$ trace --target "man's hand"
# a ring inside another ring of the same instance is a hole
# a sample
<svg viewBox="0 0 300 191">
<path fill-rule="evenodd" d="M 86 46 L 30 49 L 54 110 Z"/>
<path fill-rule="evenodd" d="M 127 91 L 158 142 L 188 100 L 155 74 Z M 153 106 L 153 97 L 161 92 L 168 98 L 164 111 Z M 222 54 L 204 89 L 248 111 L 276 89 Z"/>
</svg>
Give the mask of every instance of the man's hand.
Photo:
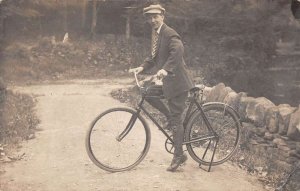
<svg viewBox="0 0 300 191">
<path fill-rule="evenodd" d="M 166 70 L 162 69 L 158 71 L 157 74 L 156 74 L 159 79 L 161 79 L 168 75 L 168 72 Z"/>
<path fill-rule="evenodd" d="M 135 68 L 129 69 L 128 72 L 131 73 L 137 73 L 138 74 L 144 70 L 144 68 L 142 67 L 137 67 Z"/>
</svg>

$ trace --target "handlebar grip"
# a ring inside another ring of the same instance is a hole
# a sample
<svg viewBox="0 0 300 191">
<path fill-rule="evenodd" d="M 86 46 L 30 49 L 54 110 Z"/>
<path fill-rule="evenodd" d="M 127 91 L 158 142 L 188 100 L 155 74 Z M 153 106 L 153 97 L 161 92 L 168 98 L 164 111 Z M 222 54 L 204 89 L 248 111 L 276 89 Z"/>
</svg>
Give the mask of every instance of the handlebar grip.
<svg viewBox="0 0 300 191">
<path fill-rule="evenodd" d="M 138 87 L 141 87 L 137 78 L 137 74 L 139 73 L 135 72 L 134 71 L 135 80 Z"/>
</svg>

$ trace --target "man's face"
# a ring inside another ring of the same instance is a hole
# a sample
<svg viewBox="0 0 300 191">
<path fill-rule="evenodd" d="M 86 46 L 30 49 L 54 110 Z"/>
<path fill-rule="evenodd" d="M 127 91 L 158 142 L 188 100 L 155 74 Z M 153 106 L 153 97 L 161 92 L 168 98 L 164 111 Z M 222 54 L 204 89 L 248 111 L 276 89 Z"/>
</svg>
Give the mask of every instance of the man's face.
<svg viewBox="0 0 300 191">
<path fill-rule="evenodd" d="M 163 24 L 164 16 L 161 14 L 147 14 L 146 17 L 147 22 L 151 25 L 151 27 L 155 29 L 156 30 L 158 29 L 161 24 Z"/>
</svg>

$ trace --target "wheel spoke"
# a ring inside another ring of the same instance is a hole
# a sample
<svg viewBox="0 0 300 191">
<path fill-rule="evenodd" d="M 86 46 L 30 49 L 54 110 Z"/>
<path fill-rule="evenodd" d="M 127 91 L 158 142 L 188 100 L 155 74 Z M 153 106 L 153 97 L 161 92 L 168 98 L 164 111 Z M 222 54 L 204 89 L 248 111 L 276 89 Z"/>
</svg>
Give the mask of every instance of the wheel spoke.
<svg viewBox="0 0 300 191">
<path fill-rule="evenodd" d="M 239 136 L 240 123 L 235 113 L 230 108 L 226 107 L 222 104 L 216 104 L 218 103 L 204 106 L 203 110 L 209 122 L 211 127 L 215 132 L 218 136 L 218 144 L 215 150 L 216 140 L 212 139 L 195 142 L 188 144 L 187 147 L 188 150 L 193 159 L 200 163 L 205 165 L 209 165 L 213 154 L 214 149 L 215 151 L 214 159 L 212 165 L 215 165 L 223 163 L 231 157 L 237 147 Z M 188 123 L 185 136 L 189 139 L 185 141 L 196 140 L 202 136 L 212 134 L 205 122 L 200 112 L 198 112 L 193 115 Z"/>
</svg>

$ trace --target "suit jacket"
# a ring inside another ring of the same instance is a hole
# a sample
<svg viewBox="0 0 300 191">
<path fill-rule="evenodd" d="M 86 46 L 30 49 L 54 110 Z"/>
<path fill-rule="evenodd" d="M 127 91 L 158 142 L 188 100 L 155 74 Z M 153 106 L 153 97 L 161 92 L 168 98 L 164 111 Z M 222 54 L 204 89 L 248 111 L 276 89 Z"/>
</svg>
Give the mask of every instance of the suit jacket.
<svg viewBox="0 0 300 191">
<path fill-rule="evenodd" d="M 187 70 L 184 60 L 183 56 L 184 52 L 184 48 L 180 37 L 177 32 L 165 24 L 163 24 L 160 31 L 158 39 L 158 47 L 157 52 L 155 57 L 153 59 L 151 56 L 147 58 L 142 66 L 144 67 L 144 70 L 148 70 L 151 68 L 155 73 L 161 69 L 165 69 L 168 73 L 168 75 L 164 77 L 163 82 L 163 91 L 165 98 L 169 99 L 189 90 L 194 87 L 193 81 L 190 75 Z"/>
</svg>

